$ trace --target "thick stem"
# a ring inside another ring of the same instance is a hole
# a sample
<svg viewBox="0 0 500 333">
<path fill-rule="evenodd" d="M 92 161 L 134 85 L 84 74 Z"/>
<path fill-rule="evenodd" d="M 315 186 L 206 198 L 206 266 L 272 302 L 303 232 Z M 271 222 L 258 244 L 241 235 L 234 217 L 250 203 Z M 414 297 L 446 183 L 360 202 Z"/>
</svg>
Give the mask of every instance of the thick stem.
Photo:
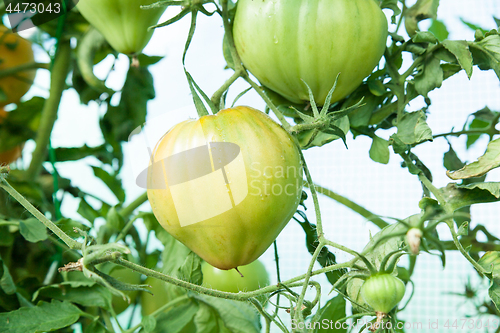
<svg viewBox="0 0 500 333">
<path fill-rule="evenodd" d="M 47 148 L 54 124 L 57 118 L 57 114 L 62 94 L 66 86 L 66 78 L 70 69 L 71 57 L 71 51 L 70 40 L 66 41 L 61 41 L 55 59 L 51 75 L 50 92 L 50 96 L 46 101 L 42 110 L 42 116 L 35 141 L 36 147 L 32 155 L 32 159 L 29 167 L 26 173 L 26 179 L 32 181 L 39 175 L 42 167 L 42 163 L 46 160 Z"/>
<path fill-rule="evenodd" d="M 133 212 L 133 211 L 139 207 L 148 200 L 147 193 L 148 192 L 144 192 L 132 202 L 127 206 L 120 210 L 119 213 L 122 217 L 126 218 L 130 216 Z"/>
</svg>

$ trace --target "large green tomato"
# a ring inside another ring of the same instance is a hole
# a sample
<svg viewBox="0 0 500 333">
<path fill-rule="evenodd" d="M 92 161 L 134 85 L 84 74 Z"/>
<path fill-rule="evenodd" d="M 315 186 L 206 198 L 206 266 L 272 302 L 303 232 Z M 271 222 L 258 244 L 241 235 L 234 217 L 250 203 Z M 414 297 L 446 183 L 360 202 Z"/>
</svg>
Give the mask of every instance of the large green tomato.
<svg viewBox="0 0 500 333">
<path fill-rule="evenodd" d="M 157 2 L 157 0 L 79 0 L 77 7 L 83 17 L 99 31 L 116 51 L 129 55 L 140 53 L 152 37 L 153 31 L 147 28 L 156 24 L 167 7 L 161 7 L 153 9 L 144 10 L 139 7 Z"/>
<path fill-rule="evenodd" d="M 253 291 L 269 285 L 269 276 L 262 262 L 257 260 L 249 264 L 237 268 L 243 276 L 243 277 L 235 270 L 221 270 L 212 266 L 205 262 L 202 264 L 203 282 L 203 286 L 221 291 L 237 293 L 241 291 L 246 292 Z"/>
<path fill-rule="evenodd" d="M 329 91 L 333 87 L 336 77 L 340 73 L 339 79 L 331 102 L 340 100 L 358 87 L 365 77 L 369 75 L 378 63 L 385 50 L 388 31 L 387 20 L 383 12 L 374 0 L 239 0 L 234 21 L 233 35 L 236 47 L 244 65 L 261 83 L 295 103 L 309 101 L 308 91 L 301 79 L 309 85 L 318 104 L 322 106 Z"/>
<path fill-rule="evenodd" d="M 176 125 L 163 136 L 155 147 L 148 170 L 147 194 L 154 213 L 160 224 L 173 236 L 210 264 L 220 269 L 227 270 L 248 264 L 257 259 L 272 243 L 294 214 L 301 198 L 302 186 L 302 167 L 299 151 L 290 135 L 267 115 L 250 107 L 236 107 L 220 111 L 215 115 L 205 116 L 197 120 L 188 120 Z"/>
</svg>

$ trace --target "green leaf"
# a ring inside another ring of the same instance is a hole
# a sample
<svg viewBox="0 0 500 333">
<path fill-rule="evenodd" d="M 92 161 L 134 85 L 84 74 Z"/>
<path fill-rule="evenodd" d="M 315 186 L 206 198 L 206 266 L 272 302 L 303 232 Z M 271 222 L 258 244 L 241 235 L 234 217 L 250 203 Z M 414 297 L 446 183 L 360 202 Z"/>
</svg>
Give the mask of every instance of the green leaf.
<svg viewBox="0 0 500 333">
<path fill-rule="evenodd" d="M 496 34 L 488 36 L 481 40 L 473 43 L 469 43 L 469 47 L 471 52 L 473 56 L 474 63 L 482 70 L 486 70 L 493 69 L 495 72 L 498 78 L 500 78 L 500 35 Z"/>
<path fill-rule="evenodd" d="M 387 8 L 391 9 L 393 11 L 393 15 L 391 17 L 391 21 L 394 25 L 396 22 L 396 18 L 401 12 L 401 11 L 398 6 L 398 0 L 383 0 L 380 6 L 382 9 Z"/>
<path fill-rule="evenodd" d="M 89 156 L 93 156 L 104 163 L 108 164 L 112 164 L 114 158 L 112 153 L 108 150 L 104 144 L 99 146 L 94 147 L 90 147 L 86 145 L 86 144 L 80 147 L 72 147 L 68 148 L 62 147 L 54 149 L 55 155 L 55 160 L 59 162 L 72 161 L 76 161 L 84 158 Z"/>
<path fill-rule="evenodd" d="M 97 166 L 92 166 L 95 176 L 102 180 L 108 187 L 119 201 L 119 202 L 123 203 L 125 200 L 125 192 L 122 186 L 122 182 L 119 178 L 118 174 L 112 174 Z"/>
<path fill-rule="evenodd" d="M 0 264 L 2 267 L 2 273 L 0 276 L 0 289 L 1 289 L 8 295 L 14 295 L 17 289 L 16 286 L 13 281 L 12 277 L 9 272 L 8 268 L 2 260 L 0 260 Z"/>
<path fill-rule="evenodd" d="M 199 301 L 211 307 L 215 311 L 222 321 L 230 333 L 261 333 L 261 328 L 260 317 L 254 308 L 254 307 L 246 303 L 242 302 L 200 295 L 195 295 L 194 298 Z"/>
<path fill-rule="evenodd" d="M 481 27 L 480 26 L 467 21 L 462 18 L 460 18 L 461 22 L 474 31 L 479 30 L 484 34 L 485 34 L 489 31 Z"/>
<path fill-rule="evenodd" d="M 191 300 L 190 301 L 183 303 L 177 305 L 170 310 L 163 312 L 156 317 L 156 326 L 154 332 L 163 333 L 163 332 L 174 333 L 178 333 L 182 331 L 191 321 L 197 312 L 199 308 L 198 304 L 197 304 Z"/>
<path fill-rule="evenodd" d="M 190 252 L 182 265 L 178 270 L 179 271 L 178 276 L 182 279 L 189 282 L 194 284 L 201 285 L 203 281 L 203 277 L 201 269 L 201 265 L 202 261 L 200 257 L 196 254 L 194 252 Z"/>
<path fill-rule="evenodd" d="M 479 177 L 486 174 L 487 172 L 500 166 L 500 138 L 489 142 L 485 153 L 474 162 L 466 165 L 462 168 L 453 172 L 447 171 L 447 176 L 452 179 L 456 180 L 461 179 L 466 179 L 475 177 Z"/>
<path fill-rule="evenodd" d="M 94 223 L 95 218 L 101 217 L 101 214 L 96 210 L 83 198 L 81 198 L 77 212 L 83 217 L 89 221 L 89 222 Z"/>
<path fill-rule="evenodd" d="M 153 78 L 149 71 L 146 67 L 135 67 L 131 66 L 128 71 L 126 79 L 121 94 L 121 98 L 117 107 L 109 106 L 107 112 L 101 120 L 100 124 L 105 140 L 110 143 L 115 142 L 127 141 L 133 130 L 145 123 L 147 110 L 147 105 L 148 101 L 154 98 L 155 94 L 153 82 Z"/>
<path fill-rule="evenodd" d="M 43 287 L 37 290 L 33 295 L 33 301 L 41 297 L 57 299 L 57 300 L 66 301 L 79 304 L 83 306 L 90 307 L 94 306 L 106 309 L 111 309 L 111 293 L 103 286 L 92 283 L 76 281 L 68 281 L 61 283 Z"/>
<path fill-rule="evenodd" d="M 397 135 L 401 141 L 405 144 L 410 145 L 433 140 L 432 132 L 430 128 L 426 122 L 426 114 L 422 111 L 413 112 L 404 114 L 401 120 L 397 125 L 398 130 Z"/>
<path fill-rule="evenodd" d="M 321 328 L 315 332 L 319 333 L 328 332 L 332 332 L 343 333 L 347 332 L 347 328 L 334 328 L 336 327 L 335 323 L 346 316 L 346 302 L 343 296 L 340 294 L 335 297 L 331 299 L 326 303 L 324 307 L 320 309 L 321 315 L 319 322 L 322 323 L 327 322 L 330 329 L 325 328 L 323 324 Z M 344 322 L 339 322 L 340 325 Z"/>
<path fill-rule="evenodd" d="M 457 233 L 460 236 L 467 236 L 468 234 L 468 227 L 469 223 L 467 222 L 463 222 L 460 226 Z"/>
<path fill-rule="evenodd" d="M 441 44 L 449 51 L 455 56 L 457 60 L 460 65 L 466 72 L 469 80 L 471 76 L 473 71 L 473 60 L 472 55 L 469 49 L 467 41 L 456 41 L 446 40 Z"/>
<path fill-rule="evenodd" d="M 443 157 L 443 163 L 444 167 L 448 170 L 456 170 L 462 168 L 465 164 L 458 157 L 456 153 L 453 149 L 450 143 L 448 152 L 445 153 Z"/>
<path fill-rule="evenodd" d="M 138 59 L 140 66 L 145 67 L 147 67 L 155 64 L 162 60 L 165 57 L 163 56 L 149 56 L 142 53 L 138 56 Z"/>
<path fill-rule="evenodd" d="M 412 41 L 415 43 L 428 43 L 437 44 L 438 42 L 438 40 L 434 34 L 430 32 L 426 31 L 418 31 L 412 37 Z"/>
<path fill-rule="evenodd" d="M 64 218 L 54 223 L 60 228 L 60 229 L 71 237 L 76 238 L 80 237 L 81 235 L 74 230 L 74 228 L 78 228 L 84 231 L 89 231 L 90 229 L 89 227 L 77 221 L 68 218 Z"/>
<path fill-rule="evenodd" d="M 427 93 L 434 89 L 441 87 L 444 75 L 443 70 L 440 65 L 442 61 L 435 55 L 433 54 L 426 58 L 423 64 L 419 66 L 417 74 L 414 75 L 414 83 L 416 91 L 420 94 L 427 98 Z"/>
<path fill-rule="evenodd" d="M 495 281 L 493 281 L 488 291 L 488 295 L 489 295 L 491 299 L 498 311 L 500 311 L 500 284 Z"/>
<path fill-rule="evenodd" d="M 488 272 L 490 272 L 495 279 L 500 278 L 500 252 L 498 251 L 488 251 L 478 260 L 478 264 L 482 267 Z"/>
<path fill-rule="evenodd" d="M 234 61 L 231 54 L 230 47 L 228 43 L 226 35 L 224 35 L 223 40 L 223 55 L 225 60 L 227 64 L 227 67 L 233 69 L 235 68 Z"/>
<path fill-rule="evenodd" d="M 455 183 L 450 183 L 445 187 L 440 189 L 440 191 L 450 206 L 451 206 L 454 211 L 460 208 L 469 206 L 473 204 L 495 202 L 500 200 L 500 182 L 484 182 L 480 183 L 474 183 L 467 185 L 458 185 Z"/>
<path fill-rule="evenodd" d="M 44 240 L 48 238 L 47 230 L 45 226 L 39 221 L 35 218 L 31 218 L 23 221 L 19 221 L 19 229 L 22 236 L 28 241 L 34 243 Z"/>
<path fill-rule="evenodd" d="M 125 225 L 125 221 L 123 217 L 118 213 L 116 206 L 110 208 L 108 212 L 106 217 L 107 225 L 110 229 L 116 231 L 120 231 Z"/>
<path fill-rule="evenodd" d="M 449 35 L 449 33 L 447 29 L 445 24 L 441 21 L 439 20 L 433 19 L 431 25 L 428 30 L 434 34 L 440 42 L 441 42 L 447 39 Z"/>
<path fill-rule="evenodd" d="M 51 303 L 41 302 L 35 307 L 28 308 L 24 307 L 14 311 L 6 313 L 0 313 L 0 332 L 5 333 L 33 333 L 50 331 L 54 331 L 71 325 L 77 321 L 84 313 L 76 306 L 68 302 L 61 302 L 54 299 Z"/>
<path fill-rule="evenodd" d="M 439 0 L 418 0 L 415 4 L 406 11 L 405 20 L 405 27 L 407 32 L 409 36 L 413 36 L 418 30 L 418 22 L 426 19 L 431 18 L 435 19 L 437 15 L 437 11 L 439 4 Z"/>
<path fill-rule="evenodd" d="M 383 164 L 388 164 L 390 158 L 389 143 L 387 140 L 375 136 L 374 135 L 372 144 L 369 153 L 370 158 L 374 161 Z"/>
</svg>

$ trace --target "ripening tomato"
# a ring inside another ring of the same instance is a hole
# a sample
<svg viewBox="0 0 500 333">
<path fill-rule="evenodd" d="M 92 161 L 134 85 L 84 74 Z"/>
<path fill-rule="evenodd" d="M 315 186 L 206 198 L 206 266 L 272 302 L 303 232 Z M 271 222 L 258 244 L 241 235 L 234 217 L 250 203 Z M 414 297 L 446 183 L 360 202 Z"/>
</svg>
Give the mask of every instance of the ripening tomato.
<svg viewBox="0 0 500 333">
<path fill-rule="evenodd" d="M 197 120 L 188 120 L 176 125 L 165 134 L 156 145 L 148 171 L 148 197 L 154 213 L 160 224 L 173 236 L 210 264 L 220 269 L 226 270 L 248 264 L 257 259 L 272 243 L 294 214 L 301 198 L 302 188 L 302 166 L 299 151 L 290 135 L 267 115 L 253 108 L 241 106 L 220 111 L 215 115 L 204 116 Z"/>
<path fill-rule="evenodd" d="M 29 64 L 34 62 L 34 55 L 31 44 L 29 41 L 21 37 L 16 33 L 14 33 L 4 26 L 0 24 L 0 71 L 13 68 L 19 66 Z M 31 88 L 37 70 L 22 71 L 12 75 L 0 78 L 0 106 L 4 106 L 11 103 L 18 103 L 21 98 Z"/>
<path fill-rule="evenodd" d="M 265 86 L 275 91 L 295 103 L 309 101 L 308 91 L 302 80 L 311 88 L 317 104 L 322 106 L 329 91 L 333 87 L 336 77 L 340 73 L 339 79 L 331 102 L 340 100 L 358 87 L 365 77 L 369 75 L 378 63 L 385 50 L 388 31 L 387 18 L 374 0 L 269 0 L 263 1 L 239 0 L 234 21 L 233 33 L 236 48 L 245 67 Z"/>
<path fill-rule="evenodd" d="M 269 275 L 263 263 L 257 260 L 249 264 L 237 268 L 243 276 L 243 277 L 235 270 L 221 270 L 212 266 L 205 262 L 202 264 L 203 282 L 203 286 L 221 291 L 237 293 L 241 291 L 246 292 L 253 291 L 269 285 Z"/>
<path fill-rule="evenodd" d="M 149 27 L 157 24 L 166 7 L 161 7 L 145 10 L 139 7 L 157 2 L 157 0 L 79 0 L 77 6 L 78 9 L 84 18 L 96 28 L 105 38 L 110 45 L 117 51 L 129 55 L 134 55 L 140 53 L 148 43 L 153 34 L 154 30 L 148 30 Z"/>
<path fill-rule="evenodd" d="M 18 159 L 22 156 L 22 151 L 24 144 L 15 147 L 11 149 L 4 151 L 0 151 L 0 165 L 7 165 L 12 163 Z M 0 123 L 2 123 L 7 114 L 3 107 L 0 106 Z"/>
<path fill-rule="evenodd" d="M 405 293 L 405 286 L 402 280 L 388 273 L 379 273 L 368 278 L 361 286 L 361 294 L 365 302 L 373 308 L 376 312 L 387 313 L 393 309 L 403 298 Z"/>
</svg>

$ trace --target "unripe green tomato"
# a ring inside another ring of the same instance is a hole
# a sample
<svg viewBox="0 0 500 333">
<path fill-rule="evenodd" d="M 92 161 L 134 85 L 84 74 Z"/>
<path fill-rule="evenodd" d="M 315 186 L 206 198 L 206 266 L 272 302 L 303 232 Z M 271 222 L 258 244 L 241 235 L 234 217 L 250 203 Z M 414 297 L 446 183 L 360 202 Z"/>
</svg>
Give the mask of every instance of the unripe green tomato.
<svg viewBox="0 0 500 333">
<path fill-rule="evenodd" d="M 150 285 L 151 287 L 149 290 L 154 294 L 152 295 L 147 292 L 141 291 L 141 302 L 142 310 L 141 312 L 143 316 L 150 315 L 157 310 L 162 306 L 166 304 L 172 300 L 169 294 L 167 289 L 166 282 L 152 277 L 148 277 L 145 281 L 144 284 Z"/>
<path fill-rule="evenodd" d="M 323 105 L 327 95 L 334 84 L 336 77 L 340 74 L 331 102 L 337 101 L 354 91 L 373 70 L 378 63 L 385 50 L 388 32 L 387 19 L 376 1 L 372 0 L 239 0 L 234 20 L 233 32 L 235 45 L 242 62 L 249 71 L 264 85 L 295 103 L 309 102 L 308 91 L 302 80 L 311 88 L 317 104 Z"/>
<path fill-rule="evenodd" d="M 402 299 L 405 293 L 405 285 L 400 279 L 390 274 L 385 273 L 372 276 L 365 281 L 361 287 L 361 294 L 366 303 L 372 307 L 376 312 L 387 313 L 391 311 Z"/>
<path fill-rule="evenodd" d="M 235 269 L 231 270 L 221 270 L 212 266 L 205 262 L 202 264 L 203 282 L 202 286 L 220 291 L 236 293 L 253 291 L 269 285 L 269 275 L 262 262 L 257 260 L 249 264 L 237 268 L 243 276 L 243 278 Z"/>
<path fill-rule="evenodd" d="M 302 195 L 303 175 L 300 153 L 291 135 L 264 113 L 250 107 L 240 106 L 219 111 L 216 115 L 203 116 L 198 120 L 189 120 L 179 123 L 167 132 L 156 145 L 152 156 L 147 178 L 147 195 L 155 216 L 164 229 L 207 262 L 220 269 L 228 270 L 248 264 L 256 260 L 273 242 L 295 213 Z"/>
<path fill-rule="evenodd" d="M 96 28 L 105 38 L 110 45 L 117 51 L 129 55 L 140 53 L 152 37 L 154 30 L 148 30 L 149 27 L 157 24 L 166 7 L 161 7 L 145 10 L 139 7 L 158 2 L 155 0 L 79 0 L 77 6 L 78 9 L 84 18 Z"/>
<path fill-rule="evenodd" d="M 113 269 L 109 275 L 118 280 L 125 283 L 134 284 L 141 284 L 141 276 L 136 272 L 126 268 L 116 267 L 118 268 Z M 122 291 L 130 297 L 130 304 L 120 296 L 114 295 L 112 297 L 112 305 L 114 310 L 116 314 L 122 313 L 131 304 L 133 304 L 138 295 L 138 290 L 132 291 Z"/>
</svg>

